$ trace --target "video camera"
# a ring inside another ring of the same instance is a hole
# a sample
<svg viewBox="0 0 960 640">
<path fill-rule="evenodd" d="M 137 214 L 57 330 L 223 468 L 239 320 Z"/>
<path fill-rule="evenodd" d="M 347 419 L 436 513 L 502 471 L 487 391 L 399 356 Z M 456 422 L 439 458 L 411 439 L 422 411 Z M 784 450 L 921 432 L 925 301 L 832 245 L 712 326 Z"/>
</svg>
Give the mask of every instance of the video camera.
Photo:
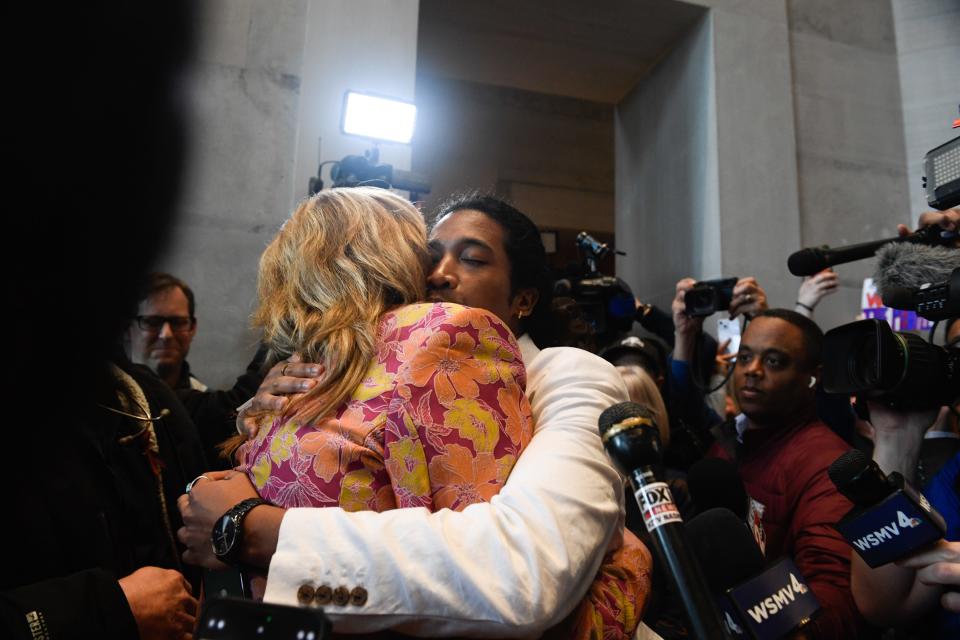
<svg viewBox="0 0 960 640">
<path fill-rule="evenodd" d="M 847 395 L 857 395 L 882 402 L 893 408 L 906 411 L 933 408 L 950 404 L 960 396 L 960 344 L 944 347 L 932 344 L 913 334 L 896 332 L 883 320 L 868 319 L 841 326 L 826 333 L 824 340 L 823 384 L 826 392 Z"/>
<path fill-rule="evenodd" d="M 841 326 L 827 332 L 824 339 L 823 383 L 826 392 L 848 395 L 860 395 L 902 410 L 916 410 L 951 404 L 960 396 L 960 342 L 943 347 L 927 342 L 915 334 L 894 332 L 884 320 L 868 319 Z M 914 289 L 891 287 L 884 293 L 883 301 L 891 307 L 915 311 L 920 316 L 933 321 L 960 317 L 960 267 L 953 269 L 948 281 L 940 284 L 926 284 Z"/>
<path fill-rule="evenodd" d="M 900 410 L 921 410 L 950 404 L 960 398 L 960 342 L 941 347 L 929 342 L 914 334 L 894 331 L 884 320 L 868 319 L 841 326 L 826 332 L 824 339 L 823 386 L 827 393 L 856 395 L 881 402 Z M 955 245 L 957 236 L 932 225 L 906 237 L 894 239 L 881 249 L 875 277 L 885 305 L 895 309 L 915 311 L 918 316 L 934 321 L 960 317 L 960 251 Z M 944 209 L 960 204 L 960 141 L 959 137 L 927 153 L 925 161 L 927 197 L 929 205 Z M 881 247 L 881 241 L 870 251 L 853 251 L 866 245 L 823 253 L 830 264 L 866 257 Z M 793 273 L 819 267 L 817 260 L 801 260 L 804 250 L 791 257 Z M 844 254 L 844 260 L 839 260 L 836 254 Z"/>
<path fill-rule="evenodd" d="M 599 345 L 603 345 L 613 341 L 616 337 L 632 328 L 636 310 L 635 298 L 628 284 L 620 278 L 602 275 L 598 270 L 599 261 L 612 252 L 621 255 L 626 255 L 623 251 L 613 251 L 607 244 L 601 243 L 584 231 L 577 236 L 576 242 L 582 263 L 582 276 L 562 286 L 558 293 L 571 296 L 577 304 L 584 318 L 590 326 Z"/>
<path fill-rule="evenodd" d="M 684 300 L 687 315 L 691 317 L 707 317 L 718 311 L 727 310 L 732 300 L 734 287 L 739 279 L 735 277 L 697 282 L 693 287 L 685 293 Z"/>
<path fill-rule="evenodd" d="M 374 186 L 386 189 L 397 189 L 409 192 L 411 200 L 417 200 L 419 195 L 430 193 L 431 186 L 425 177 L 412 172 L 396 169 L 390 164 L 379 164 L 379 150 L 375 147 L 364 152 L 364 156 L 348 155 L 339 161 L 328 161 L 333 165 L 330 171 L 330 175 L 334 187 Z M 317 193 L 323 189 L 320 167 L 316 176 L 310 178 L 308 188 L 309 196 Z"/>
</svg>

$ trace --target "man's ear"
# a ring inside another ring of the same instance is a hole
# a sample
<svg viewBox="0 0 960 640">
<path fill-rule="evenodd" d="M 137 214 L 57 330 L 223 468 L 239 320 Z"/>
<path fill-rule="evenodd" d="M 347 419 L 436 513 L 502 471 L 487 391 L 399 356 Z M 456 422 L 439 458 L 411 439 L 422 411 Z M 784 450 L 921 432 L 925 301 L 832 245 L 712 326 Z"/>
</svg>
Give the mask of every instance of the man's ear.
<svg viewBox="0 0 960 640">
<path fill-rule="evenodd" d="M 809 388 L 813 389 L 814 388 L 821 383 L 822 371 L 822 366 L 817 366 L 811 371 Z"/>
<path fill-rule="evenodd" d="M 539 299 L 539 292 L 534 288 L 526 288 L 515 293 L 511 303 L 511 314 L 520 318 L 529 317 L 532 313 Z"/>
</svg>

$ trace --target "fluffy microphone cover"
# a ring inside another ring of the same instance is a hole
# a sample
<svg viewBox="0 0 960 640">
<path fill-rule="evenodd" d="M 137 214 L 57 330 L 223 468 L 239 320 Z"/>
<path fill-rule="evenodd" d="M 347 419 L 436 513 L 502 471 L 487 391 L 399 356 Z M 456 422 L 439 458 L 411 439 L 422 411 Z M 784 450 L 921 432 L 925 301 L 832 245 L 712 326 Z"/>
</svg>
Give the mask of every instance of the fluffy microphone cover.
<svg viewBox="0 0 960 640">
<path fill-rule="evenodd" d="M 876 252 L 877 262 L 874 278 L 879 292 L 882 297 L 887 289 L 897 287 L 915 289 L 926 283 L 940 284 L 948 280 L 952 271 L 960 266 L 960 249 L 902 242 L 887 244 Z"/>
</svg>

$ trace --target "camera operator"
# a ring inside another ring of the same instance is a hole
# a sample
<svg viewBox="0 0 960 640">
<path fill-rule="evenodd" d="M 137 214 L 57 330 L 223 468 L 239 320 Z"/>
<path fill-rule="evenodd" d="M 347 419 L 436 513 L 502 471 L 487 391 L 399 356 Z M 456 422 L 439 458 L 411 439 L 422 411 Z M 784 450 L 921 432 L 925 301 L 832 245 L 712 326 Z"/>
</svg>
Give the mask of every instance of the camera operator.
<svg viewBox="0 0 960 640">
<path fill-rule="evenodd" d="M 855 553 L 851 568 L 851 585 L 858 608 L 874 624 L 886 626 L 911 625 L 910 634 L 916 637 L 957 637 L 960 632 L 960 595 L 956 588 L 960 583 L 960 501 L 957 484 L 960 473 L 960 454 L 955 453 L 923 488 L 923 493 L 948 524 L 946 537 L 935 545 L 900 561 L 872 569 Z M 870 422 L 873 428 L 873 458 L 885 473 L 900 472 L 909 483 L 915 480 L 924 435 L 934 422 L 938 409 L 909 412 L 895 411 L 882 404 L 871 402 L 869 406 Z M 960 339 L 960 322 L 954 320 L 947 334 L 947 345 L 955 345 Z M 955 421 L 960 404 L 959 396 L 948 409 Z M 923 617 L 933 611 L 938 615 Z"/>
</svg>

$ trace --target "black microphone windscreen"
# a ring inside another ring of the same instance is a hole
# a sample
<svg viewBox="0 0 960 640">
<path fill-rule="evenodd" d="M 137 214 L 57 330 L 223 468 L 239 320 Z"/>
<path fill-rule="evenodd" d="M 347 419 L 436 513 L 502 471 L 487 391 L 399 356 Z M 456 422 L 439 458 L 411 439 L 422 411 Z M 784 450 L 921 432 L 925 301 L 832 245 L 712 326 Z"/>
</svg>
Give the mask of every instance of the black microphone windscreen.
<svg viewBox="0 0 960 640">
<path fill-rule="evenodd" d="M 834 461 L 828 469 L 828 475 L 833 483 L 838 487 L 846 486 L 868 467 L 870 463 L 870 459 L 864 452 L 857 449 L 851 449 Z"/>
<path fill-rule="evenodd" d="M 788 268 L 791 274 L 798 276 L 808 276 L 813 275 L 821 271 L 830 265 L 826 262 L 820 250 L 811 248 L 805 248 L 791 254 L 788 258 Z"/>
<path fill-rule="evenodd" d="M 716 595 L 761 573 L 764 566 L 764 558 L 750 531 L 741 519 L 731 511 L 723 508 L 714 508 L 697 515 L 686 524 L 687 538 L 704 574 L 710 588 Z"/>
<path fill-rule="evenodd" d="M 621 402 L 610 407 L 603 411 L 598 420 L 599 429 L 602 436 L 608 432 L 610 428 L 631 418 L 639 418 L 654 421 L 655 419 L 651 410 L 643 405 L 633 402 Z"/>
<path fill-rule="evenodd" d="M 598 420 L 599 431 L 604 448 L 617 467 L 628 476 L 634 471 L 646 466 L 658 464 L 661 459 L 659 432 L 656 420 L 652 411 L 643 405 L 632 402 L 621 402 L 603 411 Z"/>
<path fill-rule="evenodd" d="M 940 284 L 949 280 L 952 271 L 960 266 L 960 249 L 905 242 L 896 242 L 885 245 L 876 252 L 877 260 L 874 278 L 880 297 L 885 297 L 888 290 L 898 287 L 914 290 L 927 283 Z"/>
<path fill-rule="evenodd" d="M 703 458 L 691 466 L 688 472 L 687 481 L 690 494 L 697 509 L 701 512 L 716 508 L 724 508 L 733 512 L 742 520 L 746 521 L 749 508 L 749 497 L 743 482 L 735 465 L 721 458 Z"/>
<path fill-rule="evenodd" d="M 828 469 L 828 475 L 840 493 L 859 506 L 866 507 L 872 506 L 880 502 L 893 492 L 886 476 L 876 463 L 863 452 L 856 449 L 851 449 L 832 463 Z"/>
</svg>

